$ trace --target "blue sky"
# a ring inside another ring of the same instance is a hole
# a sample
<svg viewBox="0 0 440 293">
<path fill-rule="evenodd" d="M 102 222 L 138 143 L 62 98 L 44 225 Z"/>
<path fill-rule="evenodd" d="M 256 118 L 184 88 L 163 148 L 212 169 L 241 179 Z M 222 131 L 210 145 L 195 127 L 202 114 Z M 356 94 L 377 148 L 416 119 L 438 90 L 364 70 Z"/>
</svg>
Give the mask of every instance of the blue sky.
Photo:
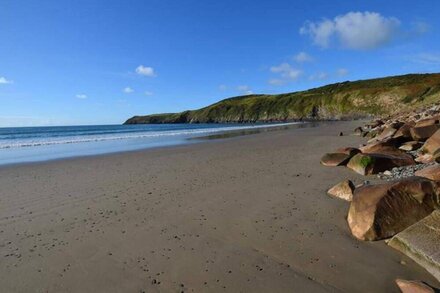
<svg viewBox="0 0 440 293">
<path fill-rule="evenodd" d="M 197 1 L 47 0 L 43 1 L 23 0 L 0 0 L 0 126 L 95 124 L 121 123 L 133 115 L 177 111 L 202 107 L 227 97 L 250 93 L 279 93 L 300 90 L 335 82 L 409 73 L 440 72 L 440 17 L 440 1 L 393 1 L 331 1 L 323 0 L 295 1 L 201 0 Z"/>
</svg>

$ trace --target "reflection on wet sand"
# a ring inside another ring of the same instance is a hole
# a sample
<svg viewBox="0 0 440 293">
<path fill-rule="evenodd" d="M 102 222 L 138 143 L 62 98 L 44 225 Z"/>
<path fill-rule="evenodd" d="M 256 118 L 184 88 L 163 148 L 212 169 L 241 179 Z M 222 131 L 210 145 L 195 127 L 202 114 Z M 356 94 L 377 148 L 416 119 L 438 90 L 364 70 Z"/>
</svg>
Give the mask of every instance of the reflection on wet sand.
<svg viewBox="0 0 440 293">
<path fill-rule="evenodd" d="M 257 124 L 255 125 L 256 127 L 255 129 L 245 129 L 237 130 L 222 132 L 222 133 L 205 136 L 195 137 L 190 138 L 187 140 L 206 140 L 223 139 L 241 136 L 248 135 L 256 134 L 266 132 L 277 131 L 291 129 L 295 129 L 315 127 L 319 125 L 323 125 L 325 123 L 332 123 L 330 122 L 299 122 L 301 123 L 286 125 L 280 125 L 279 127 L 273 126 L 275 127 L 258 127 L 261 125 Z"/>
</svg>

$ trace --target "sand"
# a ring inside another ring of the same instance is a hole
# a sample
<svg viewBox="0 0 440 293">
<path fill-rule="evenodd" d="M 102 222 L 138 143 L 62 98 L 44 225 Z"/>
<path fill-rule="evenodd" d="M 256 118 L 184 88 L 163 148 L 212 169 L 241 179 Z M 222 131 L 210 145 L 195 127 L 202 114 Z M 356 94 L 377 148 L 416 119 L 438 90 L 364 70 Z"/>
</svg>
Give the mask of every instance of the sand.
<svg viewBox="0 0 440 293">
<path fill-rule="evenodd" d="M 322 154 L 342 146 L 357 146 L 364 139 L 353 136 L 338 136 L 339 132 L 349 133 L 363 122 L 337 122 L 313 128 L 281 130 L 189 145 L 99 156 L 0 167 L 0 292 L 398 292 L 394 278 L 420 279 L 438 285 L 430 275 L 415 263 L 382 242 L 360 242 L 351 236 L 345 219 L 349 204 L 326 196 L 326 189 L 347 177 L 359 182 L 365 179 L 345 169 L 323 167 L 318 163 Z"/>
</svg>

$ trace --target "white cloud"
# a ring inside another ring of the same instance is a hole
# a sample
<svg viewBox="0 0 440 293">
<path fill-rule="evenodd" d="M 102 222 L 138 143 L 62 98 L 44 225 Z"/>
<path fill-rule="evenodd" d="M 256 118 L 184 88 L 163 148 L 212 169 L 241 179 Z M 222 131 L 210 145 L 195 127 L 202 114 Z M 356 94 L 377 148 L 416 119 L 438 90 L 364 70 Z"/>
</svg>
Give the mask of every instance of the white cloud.
<svg viewBox="0 0 440 293">
<path fill-rule="evenodd" d="M 0 77 L 0 84 L 11 84 L 14 82 L 11 80 L 9 80 L 4 77 Z"/>
<path fill-rule="evenodd" d="M 283 63 L 279 65 L 270 67 L 270 71 L 273 73 L 279 74 L 279 78 L 269 79 L 269 83 L 273 85 L 280 85 L 285 83 L 288 82 L 297 80 L 302 74 L 302 70 L 294 68 L 289 64 L 287 63 Z"/>
<path fill-rule="evenodd" d="M 304 26 L 300 28 L 300 34 L 305 35 L 309 35 L 313 38 L 314 43 L 322 47 L 329 47 L 330 37 L 334 34 L 335 30 L 333 21 L 329 20 L 323 20 L 318 24 L 311 22 L 306 22 Z"/>
<path fill-rule="evenodd" d="M 143 93 L 147 96 L 152 96 L 154 93 L 150 91 L 146 91 Z"/>
<path fill-rule="evenodd" d="M 350 72 L 346 69 L 344 68 L 341 68 L 337 69 L 336 74 L 340 77 L 345 76 Z"/>
<path fill-rule="evenodd" d="M 300 28 L 300 34 L 309 35 L 315 44 L 321 47 L 326 48 L 336 41 L 341 46 L 345 48 L 363 50 L 376 48 L 384 45 L 392 40 L 397 32 L 401 22 L 396 17 L 385 17 L 378 13 L 365 11 L 367 12 L 349 12 L 344 15 L 336 16 L 333 20 L 325 19 L 319 22 L 306 22 L 304 26 Z"/>
<path fill-rule="evenodd" d="M 151 67 L 140 65 L 135 69 L 135 70 L 137 74 L 145 76 L 152 77 L 156 76 L 154 69 Z"/>
<path fill-rule="evenodd" d="M 81 99 L 87 99 L 87 95 L 83 94 L 78 94 L 77 93 L 76 98 Z"/>
<path fill-rule="evenodd" d="M 130 87 L 125 87 L 123 90 L 124 93 L 129 94 L 135 91 Z"/>
<path fill-rule="evenodd" d="M 313 61 L 313 57 L 308 54 L 305 52 L 300 52 L 294 56 L 294 60 L 299 63 L 301 63 Z"/>
</svg>

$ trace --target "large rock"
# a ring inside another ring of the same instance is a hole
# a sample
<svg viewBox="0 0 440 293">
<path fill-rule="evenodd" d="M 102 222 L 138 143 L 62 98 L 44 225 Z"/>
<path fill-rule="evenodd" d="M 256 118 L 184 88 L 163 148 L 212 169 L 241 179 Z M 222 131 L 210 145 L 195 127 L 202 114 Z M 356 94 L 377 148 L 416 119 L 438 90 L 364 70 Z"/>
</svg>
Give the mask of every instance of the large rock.
<svg viewBox="0 0 440 293">
<path fill-rule="evenodd" d="M 423 146 L 422 151 L 426 153 L 434 154 L 439 148 L 440 150 L 440 130 L 438 130 L 431 136 L 430 136 Z"/>
<path fill-rule="evenodd" d="M 379 154 L 360 154 L 362 153 L 354 155 L 347 164 L 347 167 L 358 173 L 362 175 L 366 175 L 375 174 L 391 169 L 395 167 L 410 165 L 414 165 L 415 163 L 411 157 Z"/>
<path fill-rule="evenodd" d="M 436 293 L 436 289 L 420 281 L 398 279 L 397 279 L 396 278 L 396 283 L 402 293 Z"/>
<path fill-rule="evenodd" d="M 342 199 L 347 201 L 351 201 L 353 196 L 353 192 L 355 188 L 354 184 L 349 180 L 344 180 L 333 187 L 326 192 L 331 196 Z"/>
<path fill-rule="evenodd" d="M 358 127 L 354 129 L 354 135 L 363 136 L 364 132 L 363 128 L 362 127 Z"/>
<path fill-rule="evenodd" d="M 435 124 L 437 125 L 430 125 L 426 126 L 416 127 L 411 128 L 410 132 L 411 132 L 412 139 L 418 141 L 423 141 L 429 138 L 439 129 L 439 125 Z"/>
<path fill-rule="evenodd" d="M 410 131 L 413 126 L 411 123 L 407 123 L 400 127 L 393 136 L 393 138 L 410 139 L 412 138 L 411 133 L 411 131 Z"/>
<path fill-rule="evenodd" d="M 377 240 L 391 237 L 430 214 L 433 210 L 439 207 L 439 200 L 437 183 L 428 179 L 420 177 L 410 177 L 399 181 L 373 185 L 366 185 L 355 189 L 352 201 L 350 207 L 347 220 L 352 233 L 357 238 L 363 240 Z"/>
<path fill-rule="evenodd" d="M 378 141 L 373 141 L 359 148 L 361 152 L 366 153 L 373 153 L 378 150 L 381 149 L 383 149 L 387 147 L 393 147 L 393 148 L 400 144 L 398 142 L 396 139 L 386 139 L 388 140 Z"/>
<path fill-rule="evenodd" d="M 419 222 L 416 223 L 398 234 L 391 239 L 388 244 L 397 249 L 411 258 L 418 263 L 440 281 L 440 210 L 436 210 Z"/>
<path fill-rule="evenodd" d="M 388 126 L 384 128 L 381 133 L 374 138 L 374 140 L 385 140 L 392 137 L 396 133 L 398 129 L 392 126 Z"/>
<path fill-rule="evenodd" d="M 326 153 L 321 159 L 321 164 L 325 166 L 336 166 L 345 165 L 349 160 L 352 156 L 350 154 L 338 153 Z"/>
<path fill-rule="evenodd" d="M 377 120 L 374 120 L 368 123 L 366 123 L 366 127 L 370 128 L 371 129 L 375 128 L 384 124 L 383 120 L 379 119 L 375 119 Z"/>
<path fill-rule="evenodd" d="M 427 178 L 431 180 L 438 181 L 440 181 L 440 165 L 433 165 L 417 171 L 415 173 L 416 176 Z"/>
<path fill-rule="evenodd" d="M 356 155 L 357 154 L 362 152 L 357 148 L 351 147 L 343 147 L 336 150 L 336 153 L 341 153 L 346 154 L 352 156 Z"/>
<path fill-rule="evenodd" d="M 439 124 L 439 116 L 434 116 L 434 117 L 423 119 L 416 122 L 415 126 L 418 127 L 428 126 L 432 125 Z"/>
<path fill-rule="evenodd" d="M 372 139 L 377 136 L 380 131 L 380 129 L 378 128 L 373 128 L 364 135 L 362 136 L 364 137 L 368 137 L 366 138 Z"/>
<path fill-rule="evenodd" d="M 399 157 L 404 158 L 408 160 L 412 160 L 412 156 L 406 153 L 406 152 L 395 147 L 395 145 L 399 144 L 393 139 L 389 139 L 391 140 L 384 141 L 380 141 L 361 147 L 360 149 L 362 153 L 371 154 L 377 154 L 390 155 Z"/>
<path fill-rule="evenodd" d="M 411 151 L 419 149 L 422 145 L 422 143 L 417 141 L 410 141 L 403 143 L 399 148 L 400 150 L 407 151 Z"/>
<path fill-rule="evenodd" d="M 426 153 L 424 154 L 419 154 L 415 159 L 416 162 L 419 163 L 425 164 L 429 163 L 434 162 L 434 158 L 432 154 Z"/>
</svg>

